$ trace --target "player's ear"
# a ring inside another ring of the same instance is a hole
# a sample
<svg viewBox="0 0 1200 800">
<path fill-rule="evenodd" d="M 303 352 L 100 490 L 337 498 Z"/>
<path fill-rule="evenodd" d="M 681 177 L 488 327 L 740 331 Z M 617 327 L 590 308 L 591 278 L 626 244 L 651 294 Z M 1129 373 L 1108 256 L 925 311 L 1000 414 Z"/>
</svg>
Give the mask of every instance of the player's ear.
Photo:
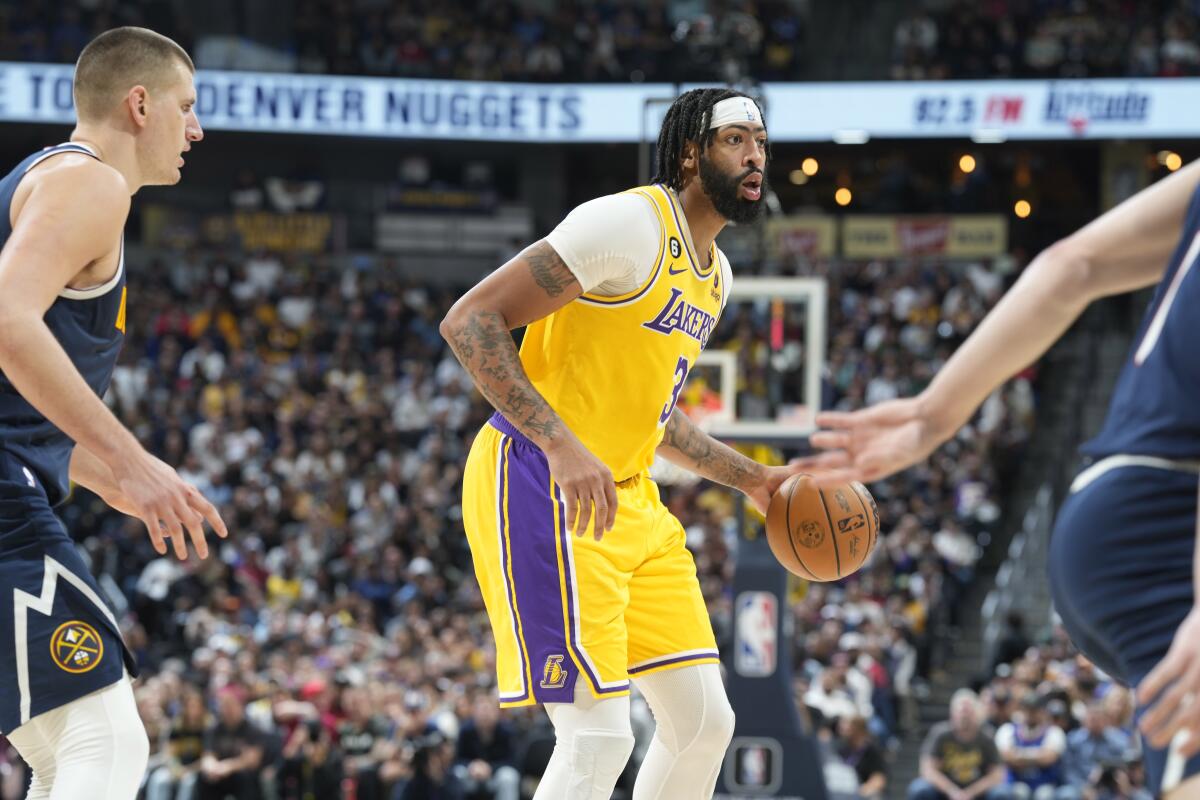
<svg viewBox="0 0 1200 800">
<path fill-rule="evenodd" d="M 133 123 L 139 127 L 144 127 L 148 120 L 148 108 L 149 102 L 148 93 L 145 87 L 141 85 L 136 85 L 130 89 L 126 97 L 126 103 Z"/>
<path fill-rule="evenodd" d="M 695 170 L 698 166 L 698 160 L 699 146 L 693 141 L 690 140 L 684 143 L 681 160 L 681 167 L 683 171 Z"/>
</svg>

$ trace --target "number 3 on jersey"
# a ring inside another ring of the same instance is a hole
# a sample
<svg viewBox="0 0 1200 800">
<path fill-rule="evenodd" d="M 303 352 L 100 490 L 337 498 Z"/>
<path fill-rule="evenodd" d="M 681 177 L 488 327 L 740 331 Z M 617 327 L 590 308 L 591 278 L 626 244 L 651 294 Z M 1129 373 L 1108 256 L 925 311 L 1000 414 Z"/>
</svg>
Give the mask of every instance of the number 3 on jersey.
<svg viewBox="0 0 1200 800">
<path fill-rule="evenodd" d="M 686 380 L 690 367 L 690 365 L 686 357 L 680 356 L 677 362 L 674 374 L 675 380 L 671 396 L 664 408 L 659 420 L 660 425 L 665 424 L 674 409 L 683 386 Z"/>
</svg>

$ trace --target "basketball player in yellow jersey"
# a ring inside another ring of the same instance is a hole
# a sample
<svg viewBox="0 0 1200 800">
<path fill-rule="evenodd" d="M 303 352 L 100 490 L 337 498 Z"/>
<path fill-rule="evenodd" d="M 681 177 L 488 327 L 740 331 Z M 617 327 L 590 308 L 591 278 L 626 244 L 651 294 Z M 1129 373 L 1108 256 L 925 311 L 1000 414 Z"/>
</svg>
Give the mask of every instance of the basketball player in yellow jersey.
<svg viewBox="0 0 1200 800">
<path fill-rule="evenodd" d="M 533 244 L 458 300 L 440 329 L 496 413 L 475 439 L 464 474 L 464 524 L 496 641 L 499 697 L 505 707 L 545 703 L 558 740 L 535 800 L 608 800 L 633 747 L 628 696 L 631 679 L 649 701 L 658 727 L 635 784 L 634 800 L 687 800 L 710 797 L 735 722 L 719 674 L 717 648 L 682 526 L 667 510 L 647 472 L 656 453 L 711 480 L 739 489 L 763 512 L 773 491 L 795 469 L 763 467 L 698 430 L 674 405 L 689 370 L 712 333 L 728 296 L 731 268 L 713 240 L 728 222 L 750 223 L 759 215 L 768 152 L 761 111 L 753 100 L 733 91 L 703 88 L 678 97 L 664 119 L 658 142 L 659 175 L 652 184 L 578 206 L 546 239 Z M 509 330 L 528 325 L 519 356 Z"/>
</svg>

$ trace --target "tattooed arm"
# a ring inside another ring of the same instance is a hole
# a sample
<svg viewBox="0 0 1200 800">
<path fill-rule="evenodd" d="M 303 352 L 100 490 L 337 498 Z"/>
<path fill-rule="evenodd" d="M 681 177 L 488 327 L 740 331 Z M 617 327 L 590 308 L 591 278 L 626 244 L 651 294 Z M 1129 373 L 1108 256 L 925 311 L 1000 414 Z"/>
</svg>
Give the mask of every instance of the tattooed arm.
<svg viewBox="0 0 1200 800">
<path fill-rule="evenodd" d="M 668 460 L 708 479 L 742 491 L 759 511 L 765 515 L 771 498 L 785 479 L 802 470 L 798 465 L 768 467 L 750 459 L 717 440 L 697 427 L 682 411 L 676 408 L 666 424 L 664 437 L 656 452 Z"/>
<path fill-rule="evenodd" d="M 441 323 L 440 331 L 485 398 L 528 438 L 544 450 L 556 440 L 568 433 L 562 421 L 531 383 L 522 366 L 510 331 L 549 315 L 580 295 L 583 289 L 553 248 L 543 240 L 532 245 L 472 289 L 457 302 Z"/>
<path fill-rule="evenodd" d="M 568 520 L 573 520 L 575 532 L 581 536 L 591 520 L 593 503 L 596 513 L 595 535 L 598 539 L 615 521 L 616 499 L 612 473 L 583 444 L 535 388 L 524 369 L 510 331 L 547 316 L 582 294 L 581 285 L 554 249 L 544 239 L 530 246 L 461 297 L 443 319 L 439 330 L 484 397 L 518 429 L 545 453 L 550 469 L 563 494 Z"/>
<path fill-rule="evenodd" d="M 656 452 L 668 460 L 710 480 L 748 493 L 763 480 L 763 475 L 767 468 L 727 446 L 703 431 L 676 407 L 666 425 L 663 439 Z"/>
</svg>

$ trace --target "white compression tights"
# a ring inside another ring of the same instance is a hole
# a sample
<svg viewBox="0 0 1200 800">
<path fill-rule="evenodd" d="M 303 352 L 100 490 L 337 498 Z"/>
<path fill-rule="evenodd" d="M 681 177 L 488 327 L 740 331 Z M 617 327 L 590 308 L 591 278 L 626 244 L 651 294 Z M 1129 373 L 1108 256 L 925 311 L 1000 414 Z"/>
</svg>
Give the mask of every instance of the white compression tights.
<svg viewBox="0 0 1200 800">
<path fill-rule="evenodd" d="M 710 800 L 725 753 L 734 732 L 734 714 L 727 699 L 718 664 L 704 664 L 655 673 L 633 680 L 648 702 L 656 722 L 655 734 L 639 770 L 633 793 L 633 800 Z"/>
<path fill-rule="evenodd" d="M 708 800 L 712 794 L 723 757 L 733 733 L 734 717 L 725 693 L 718 666 L 710 664 L 679 668 L 638 678 L 633 682 L 648 700 L 657 724 L 655 735 L 639 771 L 633 794 L 634 800 Z M 609 800 L 634 746 L 630 722 L 629 697 L 596 700 L 583 682 L 578 682 L 574 704 L 546 704 L 546 710 L 556 730 L 556 746 L 533 800 Z"/>
<path fill-rule="evenodd" d="M 546 704 L 545 708 L 555 729 L 556 743 L 545 773 L 534 796 L 534 800 L 609 800 L 634 746 L 630 720 L 630 701 L 628 696 L 596 700 L 581 678 L 576 684 L 575 703 Z"/>
<path fill-rule="evenodd" d="M 9 740 L 32 769 L 33 777 L 27 800 L 134 800 L 147 765 L 150 744 L 138 713 L 129 677 L 125 676 L 115 684 L 35 717 L 8 735 Z"/>
</svg>

